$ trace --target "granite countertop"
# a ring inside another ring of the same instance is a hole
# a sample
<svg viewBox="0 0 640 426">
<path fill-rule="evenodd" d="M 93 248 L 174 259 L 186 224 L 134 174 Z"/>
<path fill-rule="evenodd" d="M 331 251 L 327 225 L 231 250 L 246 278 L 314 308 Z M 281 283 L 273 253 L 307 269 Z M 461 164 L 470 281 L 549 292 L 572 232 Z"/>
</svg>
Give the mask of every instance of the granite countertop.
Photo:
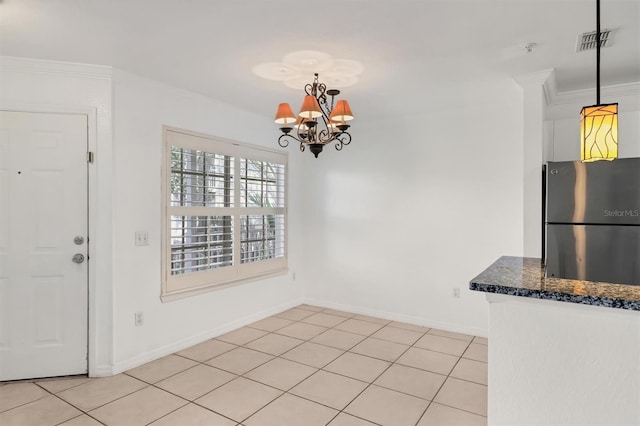
<svg viewBox="0 0 640 426">
<path fill-rule="evenodd" d="M 470 281 L 469 289 L 477 291 L 566 302 L 640 311 L 640 286 L 596 282 L 545 277 L 543 260 L 536 258 L 530 258 L 503 256 L 476 277 Z"/>
</svg>

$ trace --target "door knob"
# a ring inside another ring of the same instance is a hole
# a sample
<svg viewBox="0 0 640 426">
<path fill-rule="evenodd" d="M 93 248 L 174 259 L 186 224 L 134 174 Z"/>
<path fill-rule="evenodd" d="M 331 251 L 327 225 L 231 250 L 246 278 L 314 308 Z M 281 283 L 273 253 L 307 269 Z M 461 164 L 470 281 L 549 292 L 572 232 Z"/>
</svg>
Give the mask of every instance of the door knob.
<svg viewBox="0 0 640 426">
<path fill-rule="evenodd" d="M 77 235 L 79 236 L 74 237 L 74 242 L 76 245 L 80 245 L 84 243 L 84 239 L 83 236 Z"/>
<path fill-rule="evenodd" d="M 80 264 L 84 262 L 85 258 L 83 254 L 78 253 L 73 256 L 72 261 L 77 264 Z"/>
</svg>

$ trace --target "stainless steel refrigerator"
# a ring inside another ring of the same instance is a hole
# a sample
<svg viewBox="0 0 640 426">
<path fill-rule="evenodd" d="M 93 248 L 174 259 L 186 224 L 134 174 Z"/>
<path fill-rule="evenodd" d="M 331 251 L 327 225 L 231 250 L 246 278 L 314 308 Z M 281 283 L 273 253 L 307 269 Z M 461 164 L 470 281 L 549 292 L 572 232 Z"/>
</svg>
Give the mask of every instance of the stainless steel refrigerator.
<svg viewBox="0 0 640 426">
<path fill-rule="evenodd" d="M 601 161 L 589 163 L 575 162 L 549 162 L 546 167 L 546 277 L 554 277 L 635 285 L 640 285 L 640 158 L 626 158 L 612 161 Z"/>
</svg>

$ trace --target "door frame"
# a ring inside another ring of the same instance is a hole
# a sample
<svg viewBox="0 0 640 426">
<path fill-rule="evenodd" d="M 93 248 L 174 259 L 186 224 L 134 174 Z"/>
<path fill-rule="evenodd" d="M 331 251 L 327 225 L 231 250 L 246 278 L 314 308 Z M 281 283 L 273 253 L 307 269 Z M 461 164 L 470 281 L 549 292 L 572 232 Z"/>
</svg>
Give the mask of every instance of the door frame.
<svg viewBox="0 0 640 426">
<path fill-rule="evenodd" d="M 97 357 L 98 343 L 96 338 L 98 322 L 96 304 L 96 266 L 97 261 L 96 252 L 97 216 L 96 218 L 97 206 L 98 182 L 95 158 L 93 164 L 88 162 L 87 173 L 87 214 L 88 224 L 87 267 L 88 271 L 87 282 L 88 287 L 87 314 L 87 371 L 89 376 L 105 375 L 96 363 Z M 96 107 L 36 106 L 14 105 L 0 102 L 0 110 L 7 111 L 30 113 L 67 114 L 85 115 L 87 119 L 87 150 L 96 154 L 98 134 L 97 117 L 98 113 Z"/>
</svg>

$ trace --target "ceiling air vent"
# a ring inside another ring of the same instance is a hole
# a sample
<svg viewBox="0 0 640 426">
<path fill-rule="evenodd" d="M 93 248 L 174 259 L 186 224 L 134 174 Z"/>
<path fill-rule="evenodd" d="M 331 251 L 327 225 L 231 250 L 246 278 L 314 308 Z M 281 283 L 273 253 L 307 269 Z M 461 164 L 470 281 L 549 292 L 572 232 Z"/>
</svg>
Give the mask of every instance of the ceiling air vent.
<svg viewBox="0 0 640 426">
<path fill-rule="evenodd" d="M 583 33 L 578 36 L 576 47 L 576 52 L 594 49 L 597 47 L 597 35 L 596 31 L 591 31 L 593 32 Z M 602 48 L 611 46 L 613 42 L 613 30 L 606 29 L 600 31 L 600 40 L 601 42 L 600 47 Z"/>
</svg>

